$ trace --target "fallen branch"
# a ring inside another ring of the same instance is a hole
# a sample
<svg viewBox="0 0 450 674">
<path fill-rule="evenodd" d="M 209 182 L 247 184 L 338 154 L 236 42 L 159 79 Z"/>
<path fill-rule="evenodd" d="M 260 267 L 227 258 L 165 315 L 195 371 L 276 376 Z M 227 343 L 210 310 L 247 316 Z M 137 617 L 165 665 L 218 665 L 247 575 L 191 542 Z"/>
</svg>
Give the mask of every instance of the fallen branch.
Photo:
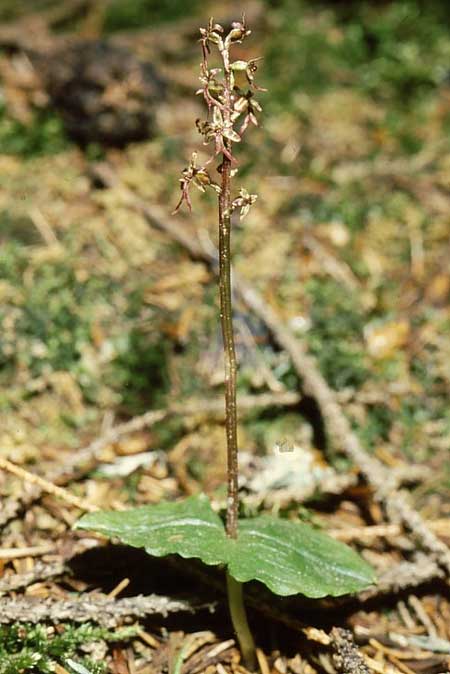
<svg viewBox="0 0 450 674">
<path fill-rule="evenodd" d="M 450 550 L 428 527 L 418 512 L 408 504 L 406 494 L 397 491 L 397 483 L 390 471 L 380 462 L 365 451 L 337 401 L 335 392 L 331 390 L 318 368 L 315 358 L 308 354 L 305 347 L 286 325 L 281 322 L 275 312 L 251 286 L 242 280 L 235 277 L 235 289 L 248 307 L 262 320 L 271 332 L 280 346 L 290 355 L 294 368 L 302 381 L 304 390 L 316 400 L 329 432 L 330 442 L 349 457 L 359 469 L 374 490 L 376 499 L 383 503 L 389 519 L 395 523 L 402 522 L 422 546 L 446 571 L 450 576 Z M 184 224 L 179 226 L 173 219 L 168 219 L 162 208 L 149 205 L 125 185 L 109 165 L 101 164 L 95 167 L 95 175 L 107 187 L 115 187 L 132 209 L 140 213 L 152 226 L 166 233 L 186 249 L 193 258 L 205 262 L 217 273 L 217 252 L 211 243 L 208 247 L 188 231 Z"/>
<path fill-rule="evenodd" d="M 429 582 L 439 579 L 445 578 L 445 573 L 438 563 L 423 553 L 419 553 L 413 562 L 406 561 L 398 563 L 379 575 L 377 585 L 365 590 L 358 595 L 358 599 L 362 601 L 366 601 L 382 594 L 394 594 L 408 589 L 412 589 Z"/>
<path fill-rule="evenodd" d="M 195 607 L 186 601 L 173 600 L 167 597 L 155 595 L 130 597 L 119 599 L 112 599 L 105 597 L 83 595 L 82 597 L 65 599 L 22 597 L 0 599 L 0 623 L 27 622 L 37 623 L 42 621 L 57 623 L 64 621 L 84 622 L 91 621 L 110 628 L 130 619 L 144 618 L 149 615 L 158 614 L 166 617 L 169 613 L 192 612 L 198 608 L 205 608 L 205 605 Z M 207 606 L 211 611 L 212 605 Z"/>
<path fill-rule="evenodd" d="M 393 524 L 385 524 L 360 527 L 348 527 L 336 529 L 328 529 L 327 534 L 343 542 L 347 543 L 353 540 L 364 541 L 370 542 L 377 538 L 386 538 L 397 537 L 403 533 L 403 529 L 401 525 L 392 523 Z M 447 517 L 435 520 L 427 520 L 426 524 L 432 531 L 439 534 L 440 532 L 450 534 L 450 523 Z"/>
<path fill-rule="evenodd" d="M 23 589 L 37 582 L 52 579 L 62 575 L 65 569 L 63 560 L 51 563 L 45 563 L 41 561 L 37 561 L 34 565 L 32 570 L 28 572 L 9 575 L 4 575 L 0 580 L 0 595 L 10 592 Z"/>
</svg>

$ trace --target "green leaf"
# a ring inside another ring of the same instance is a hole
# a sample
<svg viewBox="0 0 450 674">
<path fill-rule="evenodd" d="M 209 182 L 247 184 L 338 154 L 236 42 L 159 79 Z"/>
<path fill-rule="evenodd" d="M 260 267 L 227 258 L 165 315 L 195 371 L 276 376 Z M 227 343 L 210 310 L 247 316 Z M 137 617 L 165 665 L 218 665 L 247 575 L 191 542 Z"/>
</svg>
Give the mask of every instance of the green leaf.
<svg viewBox="0 0 450 674">
<path fill-rule="evenodd" d="M 350 548 L 305 524 L 280 519 L 265 515 L 251 519 L 239 521 L 239 537 L 234 540 L 227 538 L 222 520 L 212 509 L 206 495 L 192 496 L 184 501 L 147 506 L 127 511 L 90 513 L 81 518 L 75 527 L 94 530 L 136 547 L 143 547 L 150 555 L 159 556 L 175 553 L 187 558 L 196 557 L 211 565 L 223 564 L 228 566 L 229 573 L 240 582 L 257 580 L 263 583 L 276 594 L 284 596 L 300 593 L 313 598 L 323 597 L 328 595 L 337 596 L 358 591 L 375 582 L 374 570 Z"/>
<path fill-rule="evenodd" d="M 76 528 L 92 530 L 110 537 L 116 537 L 122 542 L 135 547 L 143 547 L 150 554 L 157 557 L 175 553 L 187 558 L 198 557 L 206 564 L 213 565 L 224 563 L 226 556 L 226 547 L 228 543 L 221 518 L 212 509 L 207 496 L 202 495 L 190 497 L 182 501 L 157 504 L 124 511 L 88 513 L 75 524 Z"/>
<path fill-rule="evenodd" d="M 358 591 L 375 582 L 375 576 L 372 567 L 348 546 L 337 541 L 308 525 L 265 515 L 239 522 L 239 536 L 233 554 L 229 556 L 228 569 L 231 575 L 240 582 L 258 580 L 263 583 L 276 594 L 284 596 L 300 593 L 312 598 L 320 598 L 328 595 L 337 596 Z"/>
</svg>

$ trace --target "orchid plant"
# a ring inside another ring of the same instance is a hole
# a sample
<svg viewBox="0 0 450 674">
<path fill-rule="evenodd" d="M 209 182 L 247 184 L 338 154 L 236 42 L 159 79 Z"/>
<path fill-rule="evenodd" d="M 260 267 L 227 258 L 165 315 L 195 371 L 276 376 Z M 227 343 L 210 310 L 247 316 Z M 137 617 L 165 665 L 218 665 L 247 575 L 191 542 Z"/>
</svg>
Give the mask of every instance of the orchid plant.
<svg viewBox="0 0 450 674">
<path fill-rule="evenodd" d="M 219 275 L 220 317 L 224 344 L 227 457 L 227 501 L 225 526 L 207 497 L 202 494 L 179 501 L 162 503 L 119 512 L 96 512 L 85 515 L 76 523 L 78 528 L 94 530 L 133 546 L 142 547 L 151 555 L 162 556 L 175 553 L 185 558 L 199 558 L 206 564 L 223 566 L 226 571 L 228 599 L 231 617 L 245 663 L 252 670 L 255 665 L 255 644 L 248 623 L 243 600 L 243 583 L 254 580 L 262 582 L 275 594 L 285 596 L 300 593 L 309 597 L 337 596 L 359 591 L 375 581 L 373 570 L 354 550 L 306 524 L 264 514 L 248 519 L 239 519 L 236 379 L 237 369 L 233 327 L 231 281 L 231 226 L 233 213 L 238 210 L 241 219 L 247 215 L 257 196 L 240 187 L 237 196 L 232 195 L 232 181 L 238 169 L 233 145 L 240 142 L 250 126 L 257 126 L 262 107 L 255 98 L 255 93 L 265 91 L 254 82 L 259 59 L 233 61 L 231 55 L 233 46 L 241 43 L 251 34 L 244 17 L 239 21 L 233 22 L 228 32 L 211 18 L 207 27 L 199 29 L 202 57 L 198 94 L 203 96 L 207 109 L 206 119 L 195 123 L 207 146 L 212 145 L 212 155 L 202 164 L 198 165 L 198 154 L 194 153 L 180 180 L 181 194 L 175 213 L 185 204 L 191 212 L 192 206 L 190 191 L 192 184 L 202 192 L 212 188 L 218 199 Z M 211 67 L 210 62 L 212 48 L 218 51 L 221 67 Z M 215 181 L 211 175 L 216 160 L 218 177 Z M 238 82 L 238 77 L 245 82 L 244 90 Z"/>
</svg>

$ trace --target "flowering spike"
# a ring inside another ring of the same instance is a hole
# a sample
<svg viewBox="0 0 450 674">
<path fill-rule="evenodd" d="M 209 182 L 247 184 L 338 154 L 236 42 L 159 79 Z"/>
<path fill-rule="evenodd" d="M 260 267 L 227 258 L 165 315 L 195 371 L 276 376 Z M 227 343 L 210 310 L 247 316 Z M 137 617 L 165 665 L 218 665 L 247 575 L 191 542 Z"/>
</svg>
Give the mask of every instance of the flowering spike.
<svg viewBox="0 0 450 674">
<path fill-rule="evenodd" d="M 205 145 L 213 144 L 213 154 L 202 167 L 197 167 L 194 154 L 188 167 L 184 169 L 180 180 L 181 196 L 174 212 L 178 212 L 184 202 L 191 211 L 190 188 L 192 183 L 203 192 L 209 186 L 220 195 L 222 189 L 211 178 L 205 167 L 217 156 L 222 156 L 223 160 L 217 170 L 223 175 L 224 162 L 236 165 L 236 160 L 233 154 L 233 143 L 240 143 L 243 135 L 250 125 L 258 126 L 258 115 L 261 111 L 261 106 L 253 97 L 253 90 L 265 91 L 255 84 L 255 76 L 260 58 L 231 61 L 230 50 L 233 44 L 240 43 L 251 34 L 243 14 L 241 20 L 233 22 L 227 34 L 222 26 L 210 18 L 206 27 L 200 29 L 200 40 L 203 56 L 200 68 L 200 87 L 195 93 L 203 96 L 208 109 L 207 120 L 196 119 L 196 125 Z M 209 67 L 208 60 L 213 45 L 221 55 L 222 67 Z M 235 85 L 234 74 L 244 73 L 249 88 L 246 92 Z M 248 205 L 247 211 L 253 201 L 240 207 L 243 218 L 242 209 Z M 244 199 L 241 191 L 238 200 Z M 227 167 L 231 179 L 231 167 Z"/>
<path fill-rule="evenodd" d="M 210 19 L 207 27 L 200 30 L 200 39 L 203 56 L 200 75 L 201 86 L 196 93 L 202 94 L 208 109 L 207 120 L 196 119 L 196 126 L 206 145 L 213 144 L 214 149 L 212 155 L 202 166 L 198 167 L 196 153 L 192 154 L 190 165 L 182 171 L 181 186 L 181 197 L 174 212 L 179 210 L 183 203 L 191 210 L 190 188 L 193 183 L 203 193 L 209 186 L 217 193 L 219 217 L 219 273 L 220 315 L 224 348 L 227 457 L 227 500 L 226 533 L 229 538 L 237 539 L 238 507 L 238 457 L 236 383 L 237 369 L 233 324 L 231 273 L 231 220 L 234 209 L 240 209 L 240 219 L 245 216 L 258 197 L 242 188 L 234 201 L 231 194 L 231 183 L 236 171 L 236 160 L 233 156 L 233 143 L 241 143 L 241 137 L 250 124 L 257 126 L 257 114 L 262 108 L 253 98 L 252 90 L 258 89 L 254 81 L 258 59 L 231 61 L 230 50 L 233 44 L 242 42 L 250 33 L 243 14 L 241 21 L 233 22 L 227 35 L 222 27 Z M 232 619 L 243 653 L 247 655 L 249 669 L 254 667 L 254 643 L 246 621 L 241 592 L 236 594 L 239 584 L 228 574 L 228 587 L 230 606 L 238 606 L 239 620 L 232 608 Z M 220 176 L 220 185 L 212 180 L 207 167 L 217 155 L 221 160 L 217 169 Z M 208 62 L 212 44 L 216 47 L 221 58 L 221 68 L 210 68 Z M 235 73 L 244 72 L 249 87 L 249 91 L 243 91 L 235 84 Z M 235 128 L 240 123 L 240 129 Z"/>
</svg>

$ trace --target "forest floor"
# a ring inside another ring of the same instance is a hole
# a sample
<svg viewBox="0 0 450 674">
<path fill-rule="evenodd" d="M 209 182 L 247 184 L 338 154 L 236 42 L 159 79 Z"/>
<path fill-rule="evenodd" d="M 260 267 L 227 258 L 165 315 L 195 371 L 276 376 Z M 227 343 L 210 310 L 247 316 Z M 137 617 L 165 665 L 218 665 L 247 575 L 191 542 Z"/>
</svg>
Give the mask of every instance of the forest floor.
<svg viewBox="0 0 450 674">
<path fill-rule="evenodd" d="M 248 2 L 253 33 L 245 46 L 245 58 L 263 56 L 259 70 L 263 124 L 249 133 L 238 155 L 240 181 L 259 198 L 246 219 L 233 230 L 234 270 L 248 292 L 237 284 L 235 309 L 239 359 L 239 437 L 242 479 L 241 506 L 245 515 L 266 512 L 310 522 L 353 547 L 376 568 L 379 585 L 347 600 L 278 599 L 255 583 L 248 586 L 249 619 L 255 631 L 261 674 L 304 674 L 374 672 L 385 674 L 442 674 L 450 670 L 450 410 L 450 284 L 449 259 L 450 167 L 450 34 L 440 4 L 414 2 L 323 4 L 282 0 L 277 3 Z M 27 672 L 142 674 L 244 673 L 227 613 L 221 571 L 173 558 L 158 560 L 72 527 L 83 512 L 95 508 L 122 509 L 206 491 L 220 511 L 225 507 L 225 441 L 222 391 L 223 379 L 215 255 L 215 199 L 195 193 L 193 214 L 170 215 L 179 195 L 178 174 L 200 142 L 194 119 L 204 114 L 197 90 L 199 49 L 196 30 L 209 16 L 231 18 L 232 3 L 206 3 L 186 17 L 152 26 L 149 18 L 123 17 L 114 1 L 104 27 L 109 37 L 156 64 L 167 83 L 167 97 L 155 109 L 157 132 L 153 139 L 113 150 L 93 144 L 82 150 L 66 135 L 60 119 L 17 75 L 25 61 L 9 48 L 0 53 L 0 322 L 0 674 Z"/>
</svg>

